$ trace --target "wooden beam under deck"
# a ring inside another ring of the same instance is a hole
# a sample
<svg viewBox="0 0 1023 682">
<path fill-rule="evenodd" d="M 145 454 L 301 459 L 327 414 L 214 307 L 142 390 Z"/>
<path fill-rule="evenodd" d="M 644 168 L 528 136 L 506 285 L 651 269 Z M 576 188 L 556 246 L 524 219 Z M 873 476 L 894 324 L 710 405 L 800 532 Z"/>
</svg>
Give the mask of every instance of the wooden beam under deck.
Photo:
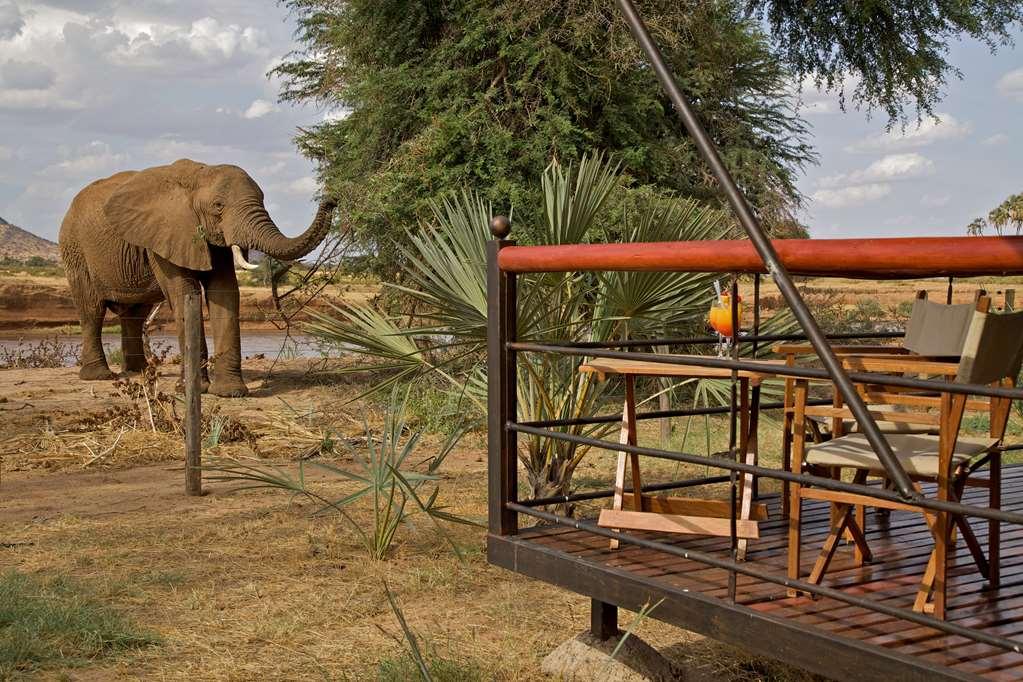
<svg viewBox="0 0 1023 682">
<path fill-rule="evenodd" d="M 622 542 L 621 549 L 609 550 L 606 538 L 558 525 L 523 529 L 517 536 L 489 536 L 488 557 L 492 563 L 631 611 L 664 600 L 649 616 L 837 680 L 1023 680 L 1023 656 L 829 599 L 787 598 L 784 586 L 738 575 L 736 604 L 727 600 L 728 571 Z M 841 545 L 824 584 L 900 607 L 910 608 L 933 542 L 920 513 L 896 510 L 884 526 L 876 515 L 868 513 L 866 533 L 876 560 L 860 569 L 853 564 L 851 545 Z M 1002 587 L 990 592 L 970 559 L 965 543 L 959 542 L 950 565 L 949 620 L 1008 637 L 1023 639 L 1023 527 L 1002 525 Z M 771 518 L 760 523 L 761 539 L 751 542 L 747 559 L 782 576 L 785 572 L 787 539 L 776 496 L 765 498 Z M 804 578 L 810 569 L 826 533 L 829 516 L 826 502 L 804 502 Z M 726 557 L 729 539 L 636 532 L 637 536 Z M 1023 466 L 1011 466 L 1003 471 L 1004 509 L 1023 512 Z M 987 491 L 967 491 L 965 502 L 984 504 Z M 975 519 L 972 525 L 982 544 L 986 542 L 987 523 Z"/>
</svg>

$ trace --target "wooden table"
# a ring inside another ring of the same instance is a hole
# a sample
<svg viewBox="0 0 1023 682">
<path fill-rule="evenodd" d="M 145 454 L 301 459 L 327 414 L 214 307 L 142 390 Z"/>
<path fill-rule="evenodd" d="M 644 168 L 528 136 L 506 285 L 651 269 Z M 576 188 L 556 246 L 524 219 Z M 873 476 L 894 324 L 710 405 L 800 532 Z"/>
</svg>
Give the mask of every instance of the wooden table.
<svg viewBox="0 0 1023 682">
<path fill-rule="evenodd" d="M 638 455 L 621 451 L 618 456 L 612 508 L 601 511 L 597 525 L 613 528 L 723 536 L 731 535 L 731 504 L 725 501 L 643 494 Z M 637 445 L 637 427 L 635 403 L 635 376 L 731 379 L 732 369 L 621 359 L 596 359 L 580 365 L 579 372 L 596 374 L 601 381 L 609 375 L 624 376 L 626 392 L 619 443 Z M 747 464 L 757 464 L 757 432 L 761 381 L 773 375 L 767 373 L 738 370 L 737 376 L 740 383 L 739 426 L 739 452 Z M 767 519 L 767 507 L 753 501 L 754 487 L 752 474 L 746 473 L 741 480 L 741 503 L 735 526 L 738 540 L 737 557 L 742 561 L 745 557 L 749 540 L 759 538 L 759 521 Z M 633 493 L 624 493 L 626 454 L 630 463 Z M 679 358 L 707 356 L 670 355 L 664 357 Z M 618 547 L 618 540 L 611 539 L 611 549 Z"/>
</svg>

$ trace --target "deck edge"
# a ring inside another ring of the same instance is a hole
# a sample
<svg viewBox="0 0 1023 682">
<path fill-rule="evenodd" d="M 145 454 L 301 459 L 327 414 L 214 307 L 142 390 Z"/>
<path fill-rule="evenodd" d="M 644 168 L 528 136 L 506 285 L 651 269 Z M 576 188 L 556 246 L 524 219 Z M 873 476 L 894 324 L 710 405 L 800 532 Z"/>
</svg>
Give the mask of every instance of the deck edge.
<svg viewBox="0 0 1023 682">
<path fill-rule="evenodd" d="M 671 590 L 656 581 L 609 566 L 581 559 L 529 541 L 528 536 L 503 536 L 488 534 L 487 551 L 488 563 L 635 612 L 662 599 L 662 603 L 650 613 L 651 617 L 731 645 L 840 681 L 857 682 L 869 680 L 885 681 L 982 680 L 979 676 L 947 668 L 882 647 L 835 635 L 721 600 L 692 592 Z"/>
</svg>

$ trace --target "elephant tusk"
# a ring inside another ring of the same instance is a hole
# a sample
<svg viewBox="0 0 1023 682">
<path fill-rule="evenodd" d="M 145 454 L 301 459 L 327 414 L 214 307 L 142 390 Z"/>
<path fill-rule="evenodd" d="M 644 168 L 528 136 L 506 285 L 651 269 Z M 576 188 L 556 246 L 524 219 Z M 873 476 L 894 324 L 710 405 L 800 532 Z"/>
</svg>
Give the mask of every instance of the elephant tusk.
<svg viewBox="0 0 1023 682">
<path fill-rule="evenodd" d="M 238 245 L 232 244 L 231 247 L 235 267 L 238 268 L 248 270 L 253 270 L 258 269 L 258 266 L 248 262 L 243 254 L 242 250 Z"/>
</svg>

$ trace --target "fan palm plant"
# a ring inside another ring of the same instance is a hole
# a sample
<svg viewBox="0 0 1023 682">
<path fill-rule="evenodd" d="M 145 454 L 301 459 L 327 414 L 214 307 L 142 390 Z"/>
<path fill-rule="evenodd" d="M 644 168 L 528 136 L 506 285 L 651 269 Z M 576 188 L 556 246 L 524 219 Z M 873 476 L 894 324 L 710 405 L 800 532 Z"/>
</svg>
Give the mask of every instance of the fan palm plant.
<svg viewBox="0 0 1023 682">
<path fill-rule="evenodd" d="M 366 304 L 343 304 L 330 313 L 317 313 L 308 330 L 325 341 L 338 343 L 367 357 L 366 365 L 353 367 L 351 371 L 381 370 L 376 388 L 429 375 L 438 376 L 484 411 L 486 386 L 485 365 L 486 327 L 486 246 L 492 209 L 475 194 L 466 192 L 433 205 L 433 224 L 425 226 L 404 251 L 403 285 L 388 285 L 415 302 L 417 324 L 390 316 Z M 523 274 L 519 284 L 518 338 L 533 341 L 603 341 L 689 333 L 700 328 L 711 298 L 711 275 L 695 273 L 572 273 Z M 618 166 L 600 156 L 585 158 L 575 168 L 565 168 L 553 162 L 542 175 L 546 222 L 535 231 L 550 245 L 593 241 L 684 241 L 721 238 L 731 227 L 725 214 L 687 199 L 641 198 L 621 202 L 623 183 Z M 518 365 L 518 416 L 524 420 L 564 419 L 593 413 L 620 399 L 614 382 L 598 382 L 589 374 L 579 374 L 571 358 L 521 353 Z M 574 471 L 586 453 L 585 446 L 531 436 L 522 440 L 519 455 L 533 496 L 568 493 Z M 571 432 L 600 435 L 611 427 L 602 425 L 565 427 Z"/>
</svg>

